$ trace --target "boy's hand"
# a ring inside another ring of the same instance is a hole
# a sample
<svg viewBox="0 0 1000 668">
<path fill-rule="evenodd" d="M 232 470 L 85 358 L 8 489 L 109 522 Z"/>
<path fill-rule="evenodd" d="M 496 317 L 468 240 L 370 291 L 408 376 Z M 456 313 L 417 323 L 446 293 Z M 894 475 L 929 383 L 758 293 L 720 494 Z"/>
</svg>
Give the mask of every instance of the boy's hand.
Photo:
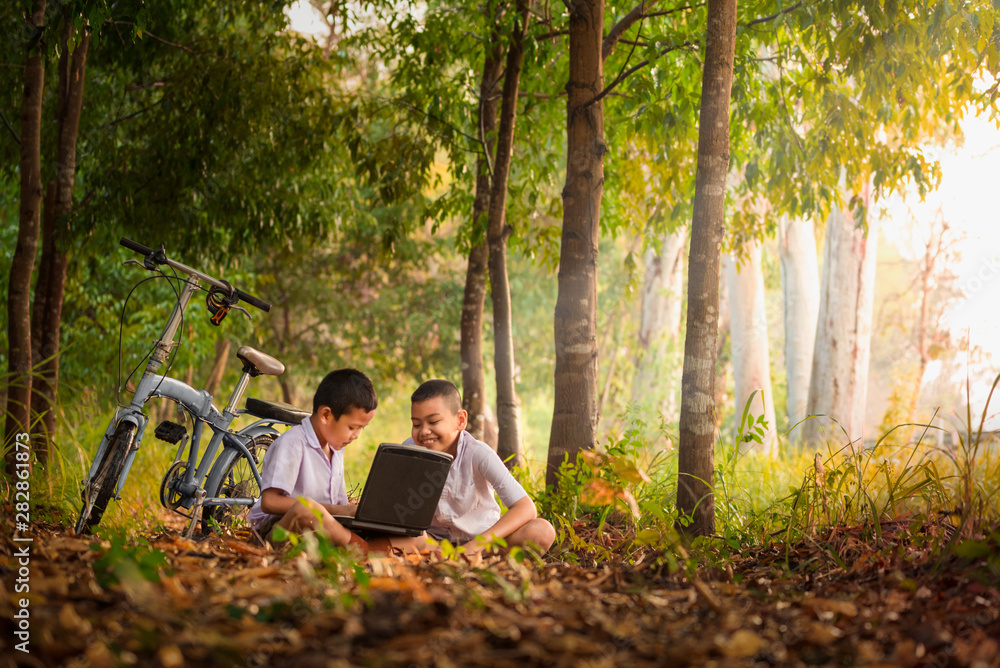
<svg viewBox="0 0 1000 668">
<path fill-rule="evenodd" d="M 356 516 L 357 508 L 357 504 L 349 505 L 339 505 L 325 504 L 324 506 L 329 513 L 334 516 L 348 516 L 352 517 Z"/>
<path fill-rule="evenodd" d="M 486 548 L 490 545 L 488 541 L 483 540 L 480 536 L 462 545 L 464 552 L 463 554 L 467 556 L 479 555 L 486 550 Z"/>
</svg>

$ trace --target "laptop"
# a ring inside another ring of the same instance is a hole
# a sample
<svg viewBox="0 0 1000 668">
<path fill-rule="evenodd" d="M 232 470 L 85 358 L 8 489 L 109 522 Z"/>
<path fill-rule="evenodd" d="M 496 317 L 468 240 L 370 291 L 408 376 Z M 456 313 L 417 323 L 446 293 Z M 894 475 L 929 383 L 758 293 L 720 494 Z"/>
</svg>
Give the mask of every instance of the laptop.
<svg viewBox="0 0 1000 668">
<path fill-rule="evenodd" d="M 434 516 L 453 458 L 450 454 L 430 450 L 421 446 L 381 443 L 377 449 L 354 517 L 337 515 L 333 517 L 344 526 L 356 531 L 407 536 L 418 536 L 428 528 Z"/>
</svg>

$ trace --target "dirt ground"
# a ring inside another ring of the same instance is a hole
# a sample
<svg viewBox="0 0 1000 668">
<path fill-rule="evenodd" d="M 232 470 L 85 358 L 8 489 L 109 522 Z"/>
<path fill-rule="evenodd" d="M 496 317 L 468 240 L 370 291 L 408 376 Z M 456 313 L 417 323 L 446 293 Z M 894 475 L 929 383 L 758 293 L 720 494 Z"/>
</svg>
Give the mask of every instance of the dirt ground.
<svg viewBox="0 0 1000 668">
<path fill-rule="evenodd" d="M 0 539 L 0 566 L 5 594 L 0 605 L 0 664 L 33 666 L 423 666 L 828 666 L 1000 666 L 1000 593 L 996 568 L 985 558 L 942 557 L 884 533 L 878 550 L 859 528 L 834 529 L 795 545 L 746 551 L 719 568 L 670 572 L 661 552 L 651 550 L 599 565 L 552 558 L 539 562 L 494 555 L 478 563 L 398 556 L 374 558 L 361 567 L 342 556 L 312 562 L 306 552 L 294 558 L 232 537 L 185 541 L 178 528 L 137 539 L 96 540 L 57 526 L 35 527 L 30 543 L 15 540 L 8 525 Z"/>
</svg>

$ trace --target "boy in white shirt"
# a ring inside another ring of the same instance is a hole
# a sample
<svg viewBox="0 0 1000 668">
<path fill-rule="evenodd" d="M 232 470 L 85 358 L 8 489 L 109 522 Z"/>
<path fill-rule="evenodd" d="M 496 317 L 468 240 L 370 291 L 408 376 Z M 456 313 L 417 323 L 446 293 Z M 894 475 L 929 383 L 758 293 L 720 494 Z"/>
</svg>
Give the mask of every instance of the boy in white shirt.
<svg viewBox="0 0 1000 668">
<path fill-rule="evenodd" d="M 366 541 L 334 519 L 333 515 L 354 515 L 358 506 L 349 504 L 344 476 L 343 449 L 357 438 L 363 428 L 371 421 L 378 402 L 374 387 L 366 375 L 356 369 L 339 369 L 328 374 L 321 382 L 314 396 L 312 415 L 280 436 L 268 450 L 261 473 L 261 496 L 251 509 L 248 520 L 266 540 L 276 525 L 299 534 L 311 531 L 322 531 L 336 545 L 354 544 L 363 551 L 387 552 L 391 549 L 387 538 L 377 538 Z"/>
<path fill-rule="evenodd" d="M 405 443 L 415 443 L 434 450 L 451 454 L 454 458 L 433 521 L 426 533 L 437 540 L 446 539 L 465 548 L 465 554 L 470 555 L 481 551 L 486 543 L 475 539 L 480 536 L 505 538 L 508 546 L 531 544 L 544 554 L 555 540 L 555 530 L 547 520 L 538 517 L 534 503 L 493 450 L 486 444 L 474 438 L 465 430 L 468 419 L 467 411 L 462 408 L 460 393 L 452 383 L 446 380 L 431 380 L 422 384 L 411 396 L 411 437 Z M 494 490 L 509 510 L 502 514 L 494 496 Z M 421 548 L 422 537 L 405 546 Z M 404 546 L 395 542 L 394 547 Z"/>
</svg>

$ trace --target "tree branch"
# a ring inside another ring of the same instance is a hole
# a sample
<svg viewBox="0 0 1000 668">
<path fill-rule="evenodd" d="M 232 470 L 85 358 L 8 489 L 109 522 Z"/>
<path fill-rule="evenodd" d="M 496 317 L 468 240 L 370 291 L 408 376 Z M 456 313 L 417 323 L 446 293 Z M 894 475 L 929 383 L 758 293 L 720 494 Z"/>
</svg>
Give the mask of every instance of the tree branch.
<svg viewBox="0 0 1000 668">
<path fill-rule="evenodd" d="M 471 142 L 477 145 L 481 144 L 479 138 L 468 134 L 462 131 L 454 125 L 407 102 L 402 100 L 399 100 L 391 103 L 420 115 L 427 119 L 434 121 L 449 129 L 458 135 L 467 139 Z M 464 151 L 472 153 L 478 153 L 479 149 L 468 149 L 460 147 Z"/>
<path fill-rule="evenodd" d="M 607 59 L 616 44 L 623 34 L 635 23 L 645 17 L 646 7 L 646 0 L 643 0 L 631 10 L 615 25 L 611 29 L 605 37 L 602 46 L 602 61 Z M 652 0 L 653 4 L 657 0 Z"/>
<path fill-rule="evenodd" d="M 159 81 L 146 84 L 139 84 L 132 86 L 128 86 L 123 89 L 127 92 L 133 92 L 155 87 L 162 87 L 166 85 L 166 82 L 162 81 Z"/>
<path fill-rule="evenodd" d="M 112 127 L 123 121 L 128 120 L 145 112 L 160 104 L 165 100 L 161 100 L 125 116 L 117 118 L 100 127 L 105 128 Z"/>
<path fill-rule="evenodd" d="M 0 117 L 15 141 L 19 146 L 21 143 L 21 141 L 17 134 L 4 114 L 0 110 Z"/>
<path fill-rule="evenodd" d="M 76 206 L 77 209 L 83 208 L 89 201 L 96 192 L 96 188 L 92 188 L 85 196 Z"/>
<path fill-rule="evenodd" d="M 564 97 L 568 94 L 565 90 L 555 94 L 519 91 L 518 96 L 521 98 L 527 98 L 543 100 L 548 100 L 560 97 Z"/>
<path fill-rule="evenodd" d="M 144 29 L 143 34 L 147 35 L 155 40 L 160 42 L 166 45 L 181 49 L 193 55 L 198 56 L 193 50 L 186 46 L 170 42 Z M 109 18 L 108 22 L 114 25 L 134 25 L 134 23 L 130 21 L 110 20 Z"/>
<path fill-rule="evenodd" d="M 749 22 L 743 27 L 749 28 L 755 25 L 771 21 L 783 15 L 791 12 L 801 7 L 803 3 L 800 1 L 793 5 L 767 17 L 762 17 Z"/>
<path fill-rule="evenodd" d="M 553 30 L 555 31 L 550 31 L 541 35 L 534 36 L 535 41 L 540 41 L 560 36 L 564 36 L 569 34 L 569 30 Z"/>
<path fill-rule="evenodd" d="M 666 10 L 657 12 L 645 12 L 646 1 L 643 1 L 634 8 L 613 27 L 605 38 L 602 47 L 602 59 L 606 60 L 623 33 L 633 24 L 640 19 L 666 16 L 675 13 L 696 8 L 706 3 L 699 3 L 686 4 Z M 652 0 L 651 5 L 659 0 Z"/>
<path fill-rule="evenodd" d="M 581 110 L 589 107 L 610 94 L 612 90 L 626 78 L 643 67 L 650 64 L 652 61 L 647 59 L 626 70 L 623 70 L 615 79 L 612 83 L 608 85 L 605 89 L 586 104 L 581 107 Z M 667 47 L 658 52 L 657 57 L 658 58 L 672 51 L 693 46 L 697 44 L 686 40 L 683 44 Z"/>
<path fill-rule="evenodd" d="M 692 9 L 705 5 L 706 3 L 702 2 L 700 3 L 696 3 L 680 6 L 672 9 L 659 12 L 652 12 L 647 14 L 646 17 L 649 18 L 664 16 L 681 11 Z"/>
</svg>

